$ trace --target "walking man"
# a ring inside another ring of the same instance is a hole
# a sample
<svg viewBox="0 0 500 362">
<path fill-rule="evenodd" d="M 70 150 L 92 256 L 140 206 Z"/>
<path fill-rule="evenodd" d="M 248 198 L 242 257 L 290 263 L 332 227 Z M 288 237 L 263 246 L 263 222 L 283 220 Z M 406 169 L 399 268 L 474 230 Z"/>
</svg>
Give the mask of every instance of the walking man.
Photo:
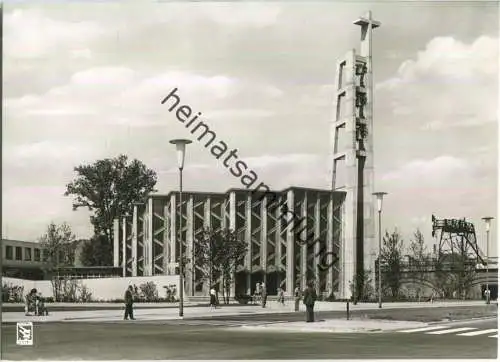
<svg viewBox="0 0 500 362">
<path fill-rule="evenodd" d="M 265 284 L 266 283 L 262 283 L 261 288 L 262 304 L 262 308 L 265 308 L 267 300 L 267 290 Z"/>
<path fill-rule="evenodd" d="M 313 282 L 309 282 L 307 287 L 304 293 L 304 297 L 303 302 L 305 304 L 306 308 L 306 315 L 307 317 L 306 322 L 314 322 L 314 305 L 317 298 L 317 295 L 314 287 L 314 283 Z"/>
<path fill-rule="evenodd" d="M 125 294 L 124 298 L 125 302 L 125 313 L 124 320 L 128 320 L 129 315 L 131 320 L 135 320 L 135 319 L 133 315 L 133 292 L 134 290 L 131 284 L 126 291 Z"/>
</svg>

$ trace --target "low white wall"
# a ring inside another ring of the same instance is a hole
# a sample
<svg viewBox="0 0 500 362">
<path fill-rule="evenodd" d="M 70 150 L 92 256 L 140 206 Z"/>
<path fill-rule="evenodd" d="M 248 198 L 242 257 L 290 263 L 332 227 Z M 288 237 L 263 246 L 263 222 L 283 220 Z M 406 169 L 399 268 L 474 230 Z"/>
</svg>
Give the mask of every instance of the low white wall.
<svg viewBox="0 0 500 362">
<path fill-rule="evenodd" d="M 169 275 L 167 276 L 159 275 L 157 276 L 133 277 L 117 278 L 76 279 L 86 286 L 88 290 L 92 293 L 92 300 L 101 301 L 105 301 L 115 299 L 122 299 L 126 290 L 129 285 L 135 285 L 139 288 L 141 284 L 149 282 L 154 282 L 157 287 L 159 297 L 166 297 L 166 291 L 164 286 L 176 285 L 177 297 L 179 297 L 178 293 L 179 289 L 179 275 Z M 53 297 L 52 283 L 48 280 L 34 281 L 12 278 L 2 277 L 2 284 L 9 284 L 24 287 L 24 296 L 34 287 L 45 297 Z"/>
<path fill-rule="evenodd" d="M 4 285 L 6 284 L 16 286 L 20 286 L 24 287 L 23 296 L 29 293 L 30 289 L 36 288 L 38 292 L 42 293 L 43 296 L 49 297 L 53 296 L 52 286 L 50 281 L 46 280 L 36 281 L 20 279 L 7 277 L 2 277 L 2 284 Z"/>
</svg>

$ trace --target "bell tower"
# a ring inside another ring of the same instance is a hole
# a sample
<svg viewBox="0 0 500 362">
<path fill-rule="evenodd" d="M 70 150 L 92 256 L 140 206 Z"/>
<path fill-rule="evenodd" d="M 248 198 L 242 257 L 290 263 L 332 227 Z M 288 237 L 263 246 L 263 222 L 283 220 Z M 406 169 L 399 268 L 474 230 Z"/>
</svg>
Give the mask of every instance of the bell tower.
<svg viewBox="0 0 500 362">
<path fill-rule="evenodd" d="M 363 289 L 364 272 L 370 270 L 374 281 L 376 250 L 373 193 L 374 170 L 373 155 L 373 93 L 372 60 L 372 31 L 381 24 L 373 19 L 370 11 L 366 16 L 353 22 L 361 28 L 361 41 L 359 55 L 354 48 L 337 62 L 334 118 L 332 127 L 333 149 L 332 191 L 346 191 L 344 218 L 344 235 L 340 258 L 341 272 L 339 290 L 342 298 L 353 296 L 357 299 L 362 296 L 358 293 Z"/>
</svg>

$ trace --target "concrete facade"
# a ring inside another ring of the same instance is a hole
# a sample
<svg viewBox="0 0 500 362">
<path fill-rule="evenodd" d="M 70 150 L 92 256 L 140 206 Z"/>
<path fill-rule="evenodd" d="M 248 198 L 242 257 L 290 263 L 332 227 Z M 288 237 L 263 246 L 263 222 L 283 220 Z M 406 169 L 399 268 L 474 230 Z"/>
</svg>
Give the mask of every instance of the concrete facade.
<svg viewBox="0 0 500 362">
<path fill-rule="evenodd" d="M 298 282 L 304 289 L 308 280 L 317 280 L 317 292 L 328 294 L 333 293 L 338 297 L 344 297 L 346 292 L 340 287 L 341 268 L 336 256 L 341 254 L 344 233 L 343 222 L 345 193 L 293 187 L 282 191 L 259 192 L 242 189 L 231 189 L 224 193 L 183 192 L 183 199 L 179 214 L 179 192 L 172 192 L 166 195 L 150 195 L 146 203 L 135 207 L 133 215 L 115 221 L 114 251 L 123 251 L 114 257 L 115 267 L 123 266 L 124 276 L 178 275 L 179 246 L 178 237 L 179 216 L 183 218 L 181 239 L 185 241 L 183 249 L 188 261 L 185 271 L 186 296 L 207 295 L 209 286 L 200 277 L 201 273 L 194 257 L 197 239 L 205 228 L 235 230 L 241 240 L 246 240 L 248 248 L 244 263 L 236 268 L 233 293 L 253 293 L 256 282 L 265 282 L 272 295 L 280 285 L 290 294 Z"/>
<path fill-rule="evenodd" d="M 374 273 L 374 264 L 377 254 L 374 219 L 375 215 L 373 194 L 374 190 L 373 115 L 372 29 L 381 25 L 371 19 L 371 12 L 367 17 L 359 19 L 353 23 L 361 27 L 361 44 L 359 54 L 353 49 L 337 62 L 336 82 L 335 113 L 332 130 L 333 146 L 332 190 L 346 192 L 345 231 L 344 245 L 342 247 L 342 269 L 345 270 L 341 283 L 345 290 L 350 283 L 361 284 L 362 280 L 356 277 L 364 274 L 367 269 Z"/>
</svg>

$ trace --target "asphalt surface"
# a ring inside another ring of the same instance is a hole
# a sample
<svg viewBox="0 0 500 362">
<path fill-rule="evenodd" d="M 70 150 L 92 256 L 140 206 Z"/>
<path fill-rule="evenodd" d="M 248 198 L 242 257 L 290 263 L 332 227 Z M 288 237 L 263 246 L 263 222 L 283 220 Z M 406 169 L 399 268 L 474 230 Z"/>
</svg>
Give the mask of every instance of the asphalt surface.
<svg viewBox="0 0 500 362">
<path fill-rule="evenodd" d="M 34 326 L 34 346 L 17 346 L 15 339 L 15 325 L 3 325 L 2 330 L 2 359 L 13 360 L 30 360 L 39 359 L 52 360 L 171 359 L 358 359 L 399 358 L 496 358 L 498 339 L 490 337 L 497 333 L 490 331 L 497 328 L 496 319 L 451 323 L 437 323 L 441 331 L 462 328 L 461 333 L 489 330 L 489 333 L 473 336 L 459 336 L 459 332 L 436 334 L 425 332 L 403 332 L 399 331 L 370 333 L 307 333 L 251 331 L 238 326 L 262 322 L 271 323 L 276 316 L 267 315 L 254 319 L 245 316 L 218 318 L 204 318 L 155 322 L 126 321 L 105 323 L 75 322 L 40 323 Z M 275 322 L 287 319 L 276 318 Z"/>
</svg>

